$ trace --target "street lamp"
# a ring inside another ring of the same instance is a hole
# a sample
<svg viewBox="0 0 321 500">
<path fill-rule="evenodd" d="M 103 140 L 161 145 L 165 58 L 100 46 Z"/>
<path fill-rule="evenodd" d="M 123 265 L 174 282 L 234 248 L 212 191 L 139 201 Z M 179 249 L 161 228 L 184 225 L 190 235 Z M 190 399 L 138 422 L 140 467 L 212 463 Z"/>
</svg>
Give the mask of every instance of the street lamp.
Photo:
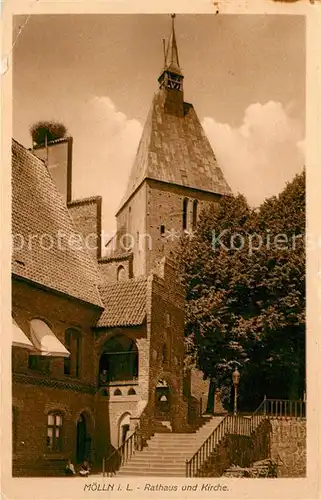
<svg viewBox="0 0 321 500">
<path fill-rule="evenodd" d="M 234 414 L 236 417 L 237 413 L 237 403 L 238 391 L 238 387 L 240 379 L 240 374 L 237 368 L 237 366 L 232 374 L 232 378 L 234 387 Z"/>
</svg>

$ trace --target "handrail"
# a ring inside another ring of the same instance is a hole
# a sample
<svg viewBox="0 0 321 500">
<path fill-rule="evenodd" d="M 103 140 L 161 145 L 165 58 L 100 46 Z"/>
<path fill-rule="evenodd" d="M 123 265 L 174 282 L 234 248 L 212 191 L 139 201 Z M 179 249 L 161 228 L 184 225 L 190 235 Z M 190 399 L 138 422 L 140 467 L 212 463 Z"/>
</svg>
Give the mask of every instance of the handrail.
<svg viewBox="0 0 321 500">
<path fill-rule="evenodd" d="M 220 441 L 228 434 L 234 434 L 250 436 L 256 430 L 263 420 L 273 417 L 291 417 L 302 418 L 305 413 L 305 402 L 301 401 L 294 401 L 270 399 L 264 398 L 260 405 L 250 417 L 246 417 L 230 414 L 226 415 L 220 423 L 189 460 L 186 460 L 186 477 L 194 477 L 198 475 L 202 467 L 213 453 Z"/>
<path fill-rule="evenodd" d="M 146 441 L 143 437 L 138 426 L 135 430 L 116 450 L 115 449 L 107 459 L 104 456 L 102 463 L 102 470 L 103 476 L 104 478 L 107 472 L 108 475 L 115 474 L 118 469 L 127 462 L 136 451 L 141 451 L 145 445 Z"/>
<path fill-rule="evenodd" d="M 263 404 L 263 408 L 264 414 L 275 418 L 279 418 L 283 417 L 288 418 L 306 418 L 306 401 L 300 400 L 273 399 L 266 399 L 266 397 L 256 411 L 260 410 Z"/>
</svg>

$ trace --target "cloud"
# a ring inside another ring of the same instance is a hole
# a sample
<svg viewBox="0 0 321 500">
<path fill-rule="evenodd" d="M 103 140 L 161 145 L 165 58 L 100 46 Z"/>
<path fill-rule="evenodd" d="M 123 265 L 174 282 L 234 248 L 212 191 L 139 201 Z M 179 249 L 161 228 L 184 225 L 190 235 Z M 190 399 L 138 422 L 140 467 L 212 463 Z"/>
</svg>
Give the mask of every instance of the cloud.
<svg viewBox="0 0 321 500">
<path fill-rule="evenodd" d="M 278 194 L 282 190 L 286 183 L 292 179 L 296 173 L 300 172 L 304 164 L 304 140 L 301 122 L 290 116 L 291 106 L 284 108 L 280 102 L 271 101 L 264 104 L 258 103 L 252 104 L 245 110 L 243 121 L 240 127 L 234 128 L 227 124 L 216 122 L 213 118 L 207 117 L 203 120 L 203 126 L 226 178 L 234 193 L 239 192 L 245 195 L 251 205 L 257 206 L 267 197 Z"/>
<path fill-rule="evenodd" d="M 280 103 L 271 101 L 265 104 L 252 104 L 245 110 L 243 121 L 240 127 L 234 128 L 228 124 L 220 123 L 209 117 L 204 119 L 203 124 L 206 133 L 211 143 L 223 172 L 233 191 L 243 193 L 251 205 L 256 206 L 266 197 L 274 195 L 281 191 L 287 181 L 291 180 L 295 174 L 301 170 L 304 163 L 304 141 L 302 127 L 299 121 L 292 117 L 291 104 L 285 108 Z M 68 130 L 74 138 L 73 167 L 73 199 L 100 194 L 103 198 L 103 229 L 108 235 L 116 229 L 115 215 L 126 186 L 131 167 L 133 163 L 142 131 L 142 124 L 134 119 L 130 119 L 123 113 L 119 111 L 108 96 L 99 97 L 95 96 L 79 104 L 77 108 L 68 107 L 65 112 L 65 119 L 68 125 Z"/>
<path fill-rule="evenodd" d="M 142 131 L 142 127 L 139 121 L 127 118 L 125 114 L 117 110 L 114 104 L 109 97 L 93 97 L 79 107 L 69 122 L 69 131 L 74 138 L 73 169 L 73 198 L 79 198 L 94 195 L 101 195 L 103 199 L 103 229 L 108 233 L 115 229 L 115 221 L 114 217 L 125 189 L 130 169 L 134 159 Z"/>
</svg>

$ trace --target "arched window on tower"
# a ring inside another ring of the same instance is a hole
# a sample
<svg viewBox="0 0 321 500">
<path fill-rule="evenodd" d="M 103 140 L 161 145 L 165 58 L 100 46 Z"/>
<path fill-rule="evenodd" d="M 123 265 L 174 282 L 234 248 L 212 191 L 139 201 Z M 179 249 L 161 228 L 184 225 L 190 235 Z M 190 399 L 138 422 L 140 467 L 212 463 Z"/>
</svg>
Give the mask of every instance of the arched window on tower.
<svg viewBox="0 0 321 500">
<path fill-rule="evenodd" d="M 198 200 L 194 200 L 193 203 L 192 221 L 192 228 L 194 232 L 196 230 L 197 220 Z"/>
<path fill-rule="evenodd" d="M 189 199 L 185 198 L 183 200 L 183 206 L 182 223 L 182 227 L 184 231 L 188 229 L 188 200 Z"/>
</svg>

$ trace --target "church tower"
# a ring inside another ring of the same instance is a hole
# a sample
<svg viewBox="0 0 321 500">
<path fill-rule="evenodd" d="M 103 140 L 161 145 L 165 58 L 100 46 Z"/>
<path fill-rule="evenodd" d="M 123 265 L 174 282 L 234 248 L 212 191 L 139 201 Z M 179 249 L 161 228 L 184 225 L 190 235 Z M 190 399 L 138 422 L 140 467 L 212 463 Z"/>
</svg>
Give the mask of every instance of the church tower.
<svg viewBox="0 0 321 500">
<path fill-rule="evenodd" d="M 222 195 L 230 195 L 231 191 L 218 165 L 213 151 L 192 105 L 184 101 L 183 81 L 184 77 L 180 64 L 175 29 L 175 15 L 172 15 L 171 33 L 164 51 L 164 65 L 158 80 L 159 88 L 153 99 L 130 175 L 125 194 L 117 214 L 117 253 L 122 254 L 121 246 L 127 248 L 130 239 L 132 251 L 132 277 L 146 276 L 159 260 L 170 253 L 173 246 L 183 232 L 190 232 L 195 228 L 198 215 L 205 203 L 218 202 Z"/>
</svg>

